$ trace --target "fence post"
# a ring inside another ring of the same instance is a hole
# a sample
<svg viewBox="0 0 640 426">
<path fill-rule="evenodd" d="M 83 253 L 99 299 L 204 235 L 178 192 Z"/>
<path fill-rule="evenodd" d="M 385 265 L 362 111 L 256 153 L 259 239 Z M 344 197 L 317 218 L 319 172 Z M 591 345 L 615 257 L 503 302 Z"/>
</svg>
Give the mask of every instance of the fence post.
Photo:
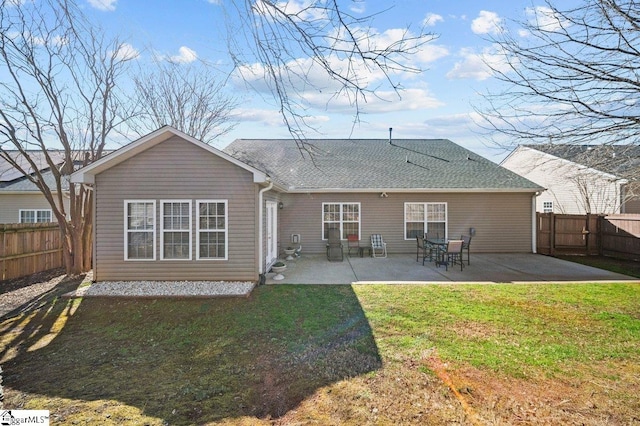
<svg viewBox="0 0 640 426">
<path fill-rule="evenodd" d="M 550 240 L 550 247 L 549 251 L 551 256 L 555 256 L 555 240 L 556 234 L 555 227 L 556 229 L 555 222 L 555 215 L 552 211 L 550 214 L 549 222 L 550 232 L 549 242 Z"/>
<path fill-rule="evenodd" d="M 5 280 L 6 268 L 7 263 L 4 259 L 6 243 L 6 225 L 2 224 L 0 226 L 0 231 L 2 234 L 2 240 L 1 238 L 2 246 L 2 250 L 0 253 L 0 280 Z"/>
</svg>

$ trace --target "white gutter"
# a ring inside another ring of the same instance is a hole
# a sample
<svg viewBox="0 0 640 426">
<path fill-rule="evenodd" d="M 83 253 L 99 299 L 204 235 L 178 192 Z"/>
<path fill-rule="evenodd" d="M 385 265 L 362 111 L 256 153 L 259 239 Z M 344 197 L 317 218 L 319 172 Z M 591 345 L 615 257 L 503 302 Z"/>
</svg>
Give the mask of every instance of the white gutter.
<svg viewBox="0 0 640 426">
<path fill-rule="evenodd" d="M 293 194 L 328 193 L 380 193 L 384 192 L 389 193 L 414 193 L 418 192 L 423 193 L 512 193 L 537 192 L 546 189 L 542 187 L 524 188 L 508 188 L 504 189 L 498 188 L 382 188 L 318 188 L 288 187 L 285 192 Z"/>
<path fill-rule="evenodd" d="M 263 230 L 263 194 L 268 191 L 272 189 L 274 184 L 269 177 L 266 178 L 269 183 L 268 187 L 262 188 L 259 192 L 259 197 L 258 201 L 259 207 L 259 233 L 259 266 L 258 271 L 260 276 L 263 272 L 264 263 L 263 242 L 264 244 Z"/>
<path fill-rule="evenodd" d="M 542 192 L 537 192 L 532 195 L 532 204 L 531 208 L 532 220 L 532 253 L 537 253 L 537 221 L 536 200 L 537 196 Z"/>
</svg>

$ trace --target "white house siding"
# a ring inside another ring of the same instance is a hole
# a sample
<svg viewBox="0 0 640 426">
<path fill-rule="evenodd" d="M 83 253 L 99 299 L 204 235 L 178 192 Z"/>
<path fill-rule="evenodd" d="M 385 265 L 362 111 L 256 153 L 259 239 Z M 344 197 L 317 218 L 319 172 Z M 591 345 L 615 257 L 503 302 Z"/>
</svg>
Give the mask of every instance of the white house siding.
<svg viewBox="0 0 640 426">
<path fill-rule="evenodd" d="M 51 207 L 42 194 L 38 192 L 27 194 L 8 194 L 0 192 L 0 223 L 19 223 L 19 211 L 22 209 L 44 209 L 51 210 Z M 69 203 L 68 198 L 65 198 L 64 202 L 68 212 Z M 52 221 L 56 221 L 55 217 L 52 211 Z"/>
<path fill-rule="evenodd" d="M 519 147 L 508 157 L 502 162 L 502 166 L 546 188 L 536 199 L 536 209 L 539 213 L 544 211 L 543 207 L 545 202 L 553 202 L 553 212 L 562 214 L 611 213 L 620 213 L 620 185 L 614 176 L 583 167 L 577 164 L 541 152 L 527 147 Z M 588 194 L 589 202 L 586 201 L 585 193 Z"/>
<path fill-rule="evenodd" d="M 95 279 L 99 281 L 126 280 L 196 280 L 257 281 L 257 188 L 251 173 L 215 155 L 177 137 L 173 137 L 97 175 L 95 182 L 96 200 L 96 220 Z M 156 200 L 156 261 L 124 261 L 124 200 Z M 196 260 L 196 200 L 222 200 L 228 200 L 228 260 Z M 192 200 L 192 260 L 160 260 L 160 200 Z"/>
<path fill-rule="evenodd" d="M 324 253 L 326 242 L 322 240 L 322 202 L 361 202 L 361 242 L 368 244 L 370 235 L 376 233 L 382 234 L 390 253 L 415 253 L 416 245 L 415 240 L 404 240 L 404 202 L 446 202 L 448 211 L 448 238 L 457 238 L 462 234 L 469 235 L 469 228 L 475 228 L 476 234 L 472 240 L 472 252 L 532 252 L 532 193 L 396 193 L 387 191 L 388 198 L 381 198 L 379 193 L 333 193 L 283 194 L 283 209 L 279 211 L 279 225 L 280 241 L 289 241 L 291 234 L 300 234 L 304 253 Z"/>
</svg>

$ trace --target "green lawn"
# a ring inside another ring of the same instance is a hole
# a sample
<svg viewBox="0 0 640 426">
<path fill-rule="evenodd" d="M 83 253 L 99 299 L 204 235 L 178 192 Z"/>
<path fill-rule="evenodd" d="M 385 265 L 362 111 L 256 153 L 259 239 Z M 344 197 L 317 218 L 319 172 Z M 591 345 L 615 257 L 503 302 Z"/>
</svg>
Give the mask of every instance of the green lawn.
<svg viewBox="0 0 640 426">
<path fill-rule="evenodd" d="M 439 424 L 447 422 L 494 424 L 569 424 L 631 424 L 640 420 L 640 285 L 636 284 L 357 286 L 261 286 L 248 298 L 196 299 L 58 299 L 33 312 L 0 323 L 0 361 L 4 370 L 5 408 L 49 409 L 54 424 L 269 424 L 273 418 L 284 424 Z"/>
</svg>

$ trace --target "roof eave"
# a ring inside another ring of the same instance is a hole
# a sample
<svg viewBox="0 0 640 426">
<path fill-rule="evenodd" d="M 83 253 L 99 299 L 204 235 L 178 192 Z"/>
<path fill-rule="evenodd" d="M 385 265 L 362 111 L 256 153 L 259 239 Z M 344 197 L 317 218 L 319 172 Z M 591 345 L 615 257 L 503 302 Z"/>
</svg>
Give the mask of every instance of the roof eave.
<svg viewBox="0 0 640 426">
<path fill-rule="evenodd" d="M 285 190 L 288 193 L 351 193 L 374 193 L 378 192 L 399 193 L 412 193 L 416 192 L 425 193 L 450 193 L 454 192 L 461 193 L 485 193 L 489 192 L 496 193 L 534 193 L 544 191 L 545 187 L 525 188 L 299 188 L 289 188 Z"/>
</svg>

